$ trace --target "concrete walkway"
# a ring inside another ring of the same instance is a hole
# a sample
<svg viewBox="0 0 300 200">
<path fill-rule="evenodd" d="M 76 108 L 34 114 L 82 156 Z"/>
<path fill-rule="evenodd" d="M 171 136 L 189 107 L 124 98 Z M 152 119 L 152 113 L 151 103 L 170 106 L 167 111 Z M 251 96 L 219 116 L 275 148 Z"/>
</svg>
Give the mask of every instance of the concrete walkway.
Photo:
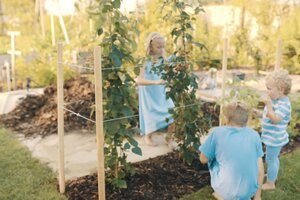
<svg viewBox="0 0 300 200">
<path fill-rule="evenodd" d="M 8 113 L 13 110 L 22 99 L 26 97 L 27 94 L 32 95 L 43 94 L 43 88 L 38 88 L 36 89 L 32 89 L 28 92 L 25 90 L 20 90 L 8 92 L 0 93 L 0 114 L 4 114 Z"/>
<path fill-rule="evenodd" d="M 85 131 L 78 131 L 76 132 L 71 132 L 66 134 L 64 138 L 65 140 L 65 173 L 66 179 L 69 179 L 86 175 L 96 172 L 97 166 L 97 153 L 96 138 L 95 134 Z M 32 152 L 33 157 L 38 158 L 41 162 L 46 163 L 56 173 L 58 169 L 58 135 L 51 135 L 44 138 L 39 137 L 33 138 L 26 138 L 22 135 L 17 136 L 21 142 Z M 144 160 L 171 152 L 171 151 L 165 143 L 164 140 L 165 133 L 159 132 L 154 134 L 153 139 L 158 146 L 153 146 L 155 147 L 145 145 L 142 137 L 136 136 L 135 138 L 138 142 L 140 147 L 142 150 L 142 156 L 137 155 L 129 151 L 127 160 L 130 162 L 136 162 Z"/>
</svg>

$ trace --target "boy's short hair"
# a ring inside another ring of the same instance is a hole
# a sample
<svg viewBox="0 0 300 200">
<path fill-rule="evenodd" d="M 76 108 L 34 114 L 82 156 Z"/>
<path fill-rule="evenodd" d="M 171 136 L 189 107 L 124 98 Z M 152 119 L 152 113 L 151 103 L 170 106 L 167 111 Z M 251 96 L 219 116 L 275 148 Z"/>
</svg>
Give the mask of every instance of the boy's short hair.
<svg viewBox="0 0 300 200">
<path fill-rule="evenodd" d="M 288 95 L 290 93 L 291 89 L 292 82 L 288 72 L 289 71 L 285 70 L 279 69 L 281 70 L 276 70 L 267 75 L 266 80 L 266 84 L 270 79 L 274 80 L 275 86 L 279 89 L 283 91 L 284 95 Z"/>
<path fill-rule="evenodd" d="M 235 101 L 229 103 L 224 106 L 223 111 L 224 115 L 227 119 L 229 123 L 231 122 L 241 126 L 246 126 L 248 121 L 249 110 L 248 106 L 244 103 L 239 101 Z"/>
</svg>

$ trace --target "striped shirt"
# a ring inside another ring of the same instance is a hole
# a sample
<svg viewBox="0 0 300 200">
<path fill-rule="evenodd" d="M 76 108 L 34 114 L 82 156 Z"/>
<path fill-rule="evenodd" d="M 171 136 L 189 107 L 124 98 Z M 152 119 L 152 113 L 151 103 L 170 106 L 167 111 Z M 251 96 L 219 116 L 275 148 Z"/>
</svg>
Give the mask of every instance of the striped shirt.
<svg viewBox="0 0 300 200">
<path fill-rule="evenodd" d="M 270 146 L 279 147 L 283 146 L 289 142 L 289 136 L 286 130 L 291 118 L 291 105 L 288 97 L 284 97 L 276 100 L 272 100 L 272 106 L 275 113 L 278 116 L 282 119 L 279 123 L 276 124 L 272 123 L 271 119 L 266 116 L 267 114 L 267 107 L 264 108 L 262 120 L 262 134 L 261 138 L 263 143 L 266 145 Z"/>
</svg>

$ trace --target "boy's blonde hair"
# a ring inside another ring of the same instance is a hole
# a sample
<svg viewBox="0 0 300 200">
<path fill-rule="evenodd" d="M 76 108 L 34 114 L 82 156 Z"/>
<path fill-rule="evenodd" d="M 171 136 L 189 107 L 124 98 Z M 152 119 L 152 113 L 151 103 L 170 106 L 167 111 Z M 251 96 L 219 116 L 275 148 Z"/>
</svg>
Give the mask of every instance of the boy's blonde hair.
<svg viewBox="0 0 300 200">
<path fill-rule="evenodd" d="M 288 95 L 290 93 L 291 89 L 292 82 L 288 72 L 289 71 L 285 70 L 279 69 L 281 70 L 276 70 L 271 73 L 267 75 L 266 79 L 266 83 L 268 83 L 272 79 L 275 84 L 275 88 L 276 86 L 279 90 L 283 91 L 284 95 Z"/>
<path fill-rule="evenodd" d="M 239 101 L 233 101 L 235 102 L 231 102 L 225 105 L 223 109 L 224 116 L 227 118 L 228 122 L 229 123 L 233 123 L 242 126 L 246 126 L 248 121 L 249 110 L 248 106 L 244 103 Z"/>
<path fill-rule="evenodd" d="M 164 41 L 165 43 L 165 39 L 160 33 L 156 32 L 151 32 L 148 37 L 145 44 L 146 54 L 146 55 L 150 55 L 151 47 L 151 42 L 155 39 L 160 39 Z"/>
</svg>

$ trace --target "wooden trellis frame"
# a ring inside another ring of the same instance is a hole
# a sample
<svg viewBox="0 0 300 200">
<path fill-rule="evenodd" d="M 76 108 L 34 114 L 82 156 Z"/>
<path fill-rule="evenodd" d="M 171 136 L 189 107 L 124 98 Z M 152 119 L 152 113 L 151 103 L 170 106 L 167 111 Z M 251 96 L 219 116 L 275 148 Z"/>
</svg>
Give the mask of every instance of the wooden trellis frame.
<svg viewBox="0 0 300 200">
<path fill-rule="evenodd" d="M 99 200 L 105 200 L 105 182 L 104 159 L 104 144 L 103 121 L 103 116 L 102 93 L 102 80 L 101 57 L 101 47 L 97 46 L 94 49 L 94 67 L 95 87 L 95 91 L 96 121 L 96 125 L 97 151 L 97 161 L 98 169 L 97 167 L 98 179 L 98 188 Z M 58 60 L 57 69 L 57 105 L 58 117 L 57 121 L 58 125 L 58 134 L 59 160 L 58 158 L 59 168 L 58 170 L 59 174 L 59 189 L 61 193 L 65 193 L 65 183 L 64 150 L 64 101 L 63 86 L 64 82 L 63 75 L 63 47 L 62 43 L 58 43 L 57 48 L 57 55 L 58 53 L 57 62 Z"/>
</svg>

